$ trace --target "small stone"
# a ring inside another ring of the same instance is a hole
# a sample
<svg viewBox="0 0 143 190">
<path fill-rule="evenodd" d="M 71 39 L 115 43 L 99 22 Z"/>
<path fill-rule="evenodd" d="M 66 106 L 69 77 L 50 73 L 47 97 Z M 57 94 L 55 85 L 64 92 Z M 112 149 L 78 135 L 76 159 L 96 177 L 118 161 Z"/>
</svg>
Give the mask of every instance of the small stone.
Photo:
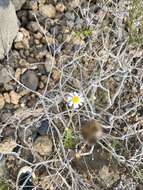
<svg viewBox="0 0 143 190">
<path fill-rule="evenodd" d="M 37 22 L 36 21 L 32 21 L 27 24 L 27 29 L 28 29 L 33 32 L 37 32 L 39 30 L 39 26 Z"/>
<path fill-rule="evenodd" d="M 44 135 L 48 133 L 47 132 L 49 127 L 49 121 L 48 120 L 44 120 L 42 121 L 41 122 L 41 123 L 39 127 L 38 126 L 37 131 L 40 135 Z"/>
<path fill-rule="evenodd" d="M 10 95 L 10 99 L 11 103 L 17 105 L 19 102 L 19 100 L 21 97 L 19 94 L 14 91 L 11 91 L 9 95 Z"/>
<path fill-rule="evenodd" d="M 44 83 L 41 81 L 40 80 L 39 87 L 41 89 L 45 88 L 44 87 Z"/>
<path fill-rule="evenodd" d="M 44 4 L 46 1 L 47 0 L 37 0 L 39 4 Z"/>
<path fill-rule="evenodd" d="M 35 141 L 33 145 L 33 147 L 34 151 L 40 155 L 41 156 L 49 156 L 51 154 L 53 147 L 53 143 L 51 139 L 50 140 L 49 136 L 45 135 L 46 136 L 39 136 Z"/>
<path fill-rule="evenodd" d="M 46 75 L 42 75 L 40 78 L 43 83 L 46 84 L 48 80 L 48 76 Z"/>
<path fill-rule="evenodd" d="M 14 42 L 16 43 L 14 45 L 16 49 L 25 49 L 29 48 L 29 44 L 30 36 L 29 32 L 24 28 L 20 28 L 19 32 L 18 33 Z"/>
<path fill-rule="evenodd" d="M 42 43 L 47 44 L 47 42 L 49 46 L 50 45 L 55 44 L 55 38 L 50 37 L 52 36 L 47 36 L 45 37 L 44 35 L 41 41 Z"/>
<path fill-rule="evenodd" d="M 21 83 L 30 89 L 34 91 L 36 91 L 38 87 L 39 81 L 38 77 L 36 73 L 37 72 L 35 72 L 31 70 L 29 70 L 25 71 L 21 76 L 21 80 L 20 78 Z"/>
<path fill-rule="evenodd" d="M 58 81 L 59 80 L 61 75 L 59 70 L 55 69 L 54 69 L 52 73 L 52 77 L 54 81 Z"/>
<path fill-rule="evenodd" d="M 21 70 L 20 68 L 17 68 L 15 74 L 16 81 L 17 79 L 19 81 L 20 80 Z"/>
<path fill-rule="evenodd" d="M 101 170 L 99 172 L 100 179 L 104 181 L 107 186 L 110 187 L 117 181 L 118 181 L 120 177 L 118 172 L 113 170 L 114 169 L 111 170 L 108 166 L 104 165 L 106 166 L 103 166 Z"/>
<path fill-rule="evenodd" d="M 48 73 L 51 71 L 51 70 L 55 65 L 56 64 L 55 57 L 54 57 L 49 54 L 48 53 L 46 57 L 47 57 L 45 64 L 45 68 Z"/>
<path fill-rule="evenodd" d="M 35 34 L 34 35 L 35 39 L 39 39 L 38 40 L 42 39 L 43 35 L 39 32 Z"/>
<path fill-rule="evenodd" d="M 4 89 L 7 91 L 9 91 L 13 90 L 13 83 L 7 83 L 4 85 Z"/>
<path fill-rule="evenodd" d="M 24 59 L 20 59 L 18 63 L 21 67 L 26 67 L 26 69 L 29 65 L 29 63 Z"/>
<path fill-rule="evenodd" d="M 25 2 L 27 3 L 27 8 L 31 9 L 33 9 L 31 10 L 36 12 L 38 9 L 38 2 L 34 0 L 29 1 Z"/>
<path fill-rule="evenodd" d="M 85 41 L 83 40 L 79 37 L 75 37 L 72 39 L 72 43 L 75 45 L 84 46 L 85 45 Z"/>
<path fill-rule="evenodd" d="M 50 45 L 55 44 L 55 38 L 48 36 L 47 36 L 45 40 L 46 40 L 46 42 Z"/>
<path fill-rule="evenodd" d="M 44 50 L 39 52 L 37 53 L 39 54 L 35 55 L 36 60 L 37 58 L 38 60 L 43 58 L 46 57 L 47 52 L 48 54 L 47 50 Z"/>
<path fill-rule="evenodd" d="M 4 93 L 4 95 L 3 93 L 4 99 L 6 103 L 10 103 L 11 101 L 10 102 L 10 97 L 8 93 Z"/>
<path fill-rule="evenodd" d="M 72 0 L 73 1 L 70 1 L 69 5 L 72 9 L 73 8 L 79 7 L 81 2 L 79 1 L 81 0 Z"/>
<path fill-rule="evenodd" d="M 6 68 L 2 68 L 0 71 L 0 84 L 5 84 L 9 82 L 10 82 L 11 79 L 8 72 Z"/>
<path fill-rule="evenodd" d="M 0 153 L 5 154 L 11 153 L 13 150 L 17 145 L 16 142 L 11 138 L 9 137 L 7 138 L 0 143 Z"/>
<path fill-rule="evenodd" d="M 3 109 L 4 105 L 5 105 L 5 101 L 3 96 L 2 95 L 1 93 L 0 96 L 0 110 Z"/>
<path fill-rule="evenodd" d="M 24 36 L 25 35 L 21 32 L 18 32 L 17 36 L 16 37 L 15 42 L 19 42 L 23 40 Z"/>
<path fill-rule="evenodd" d="M 65 10 L 65 5 L 62 3 L 58 3 L 56 6 L 56 10 L 59 12 L 63 13 Z"/>
<path fill-rule="evenodd" d="M 39 6 L 39 10 L 42 15 L 46 17 L 53 18 L 55 18 L 56 14 L 56 10 L 54 6 L 51 4 L 47 5 L 43 5 L 43 4 Z"/>
<path fill-rule="evenodd" d="M 39 43 L 41 42 L 37 39 L 34 39 L 34 43 L 37 45 L 41 44 Z"/>
<path fill-rule="evenodd" d="M 74 21 L 75 20 L 75 16 L 74 12 L 66 12 L 65 17 L 69 20 Z"/>
</svg>

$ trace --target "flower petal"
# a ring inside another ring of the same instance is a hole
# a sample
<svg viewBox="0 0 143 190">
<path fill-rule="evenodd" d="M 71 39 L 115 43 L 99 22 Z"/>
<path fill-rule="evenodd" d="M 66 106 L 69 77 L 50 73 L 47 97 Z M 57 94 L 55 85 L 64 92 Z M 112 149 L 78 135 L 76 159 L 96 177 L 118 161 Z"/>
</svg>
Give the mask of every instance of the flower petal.
<svg viewBox="0 0 143 190">
<path fill-rule="evenodd" d="M 71 95 L 70 97 L 69 95 L 66 100 L 68 102 L 70 102 L 72 99 Z"/>
<path fill-rule="evenodd" d="M 79 108 L 79 104 L 73 104 L 73 107 L 74 109 L 78 109 Z"/>
<path fill-rule="evenodd" d="M 73 102 L 72 101 L 67 104 L 71 107 L 73 106 Z"/>
</svg>

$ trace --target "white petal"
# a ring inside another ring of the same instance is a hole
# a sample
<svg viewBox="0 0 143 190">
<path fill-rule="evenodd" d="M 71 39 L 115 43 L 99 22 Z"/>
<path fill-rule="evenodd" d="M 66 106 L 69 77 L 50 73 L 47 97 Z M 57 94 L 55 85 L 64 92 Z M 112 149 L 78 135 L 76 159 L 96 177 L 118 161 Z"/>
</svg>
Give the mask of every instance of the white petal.
<svg viewBox="0 0 143 190">
<path fill-rule="evenodd" d="M 72 93 L 75 95 L 73 96 L 78 96 L 80 95 L 76 92 Z"/>
<path fill-rule="evenodd" d="M 82 96 L 80 99 L 80 102 L 84 102 L 84 98 Z"/>
<path fill-rule="evenodd" d="M 81 106 L 84 104 L 81 102 L 78 104 Z"/>
<path fill-rule="evenodd" d="M 79 108 L 79 104 L 74 104 L 73 107 L 75 109 Z"/>
<path fill-rule="evenodd" d="M 66 100 L 68 102 L 70 102 L 72 99 L 71 95 L 70 97 L 69 95 Z"/>
<path fill-rule="evenodd" d="M 69 96 L 71 96 L 71 98 L 74 94 L 72 91 L 70 94 L 69 92 Z"/>
<path fill-rule="evenodd" d="M 68 104 L 71 108 L 73 106 L 73 102 L 69 102 Z"/>
</svg>

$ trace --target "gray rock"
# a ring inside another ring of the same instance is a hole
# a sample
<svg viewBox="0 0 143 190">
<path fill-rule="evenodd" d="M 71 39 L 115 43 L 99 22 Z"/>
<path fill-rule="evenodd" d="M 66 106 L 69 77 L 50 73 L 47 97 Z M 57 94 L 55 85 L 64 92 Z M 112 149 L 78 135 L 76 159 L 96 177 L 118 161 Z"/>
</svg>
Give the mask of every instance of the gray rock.
<svg viewBox="0 0 143 190">
<path fill-rule="evenodd" d="M 42 16 L 43 15 L 44 17 L 55 18 L 56 14 L 56 10 L 55 7 L 51 4 L 45 5 L 41 4 L 40 6 L 39 4 L 39 10 Z"/>
<path fill-rule="evenodd" d="M 32 70 L 27 70 L 26 73 L 25 71 L 21 77 L 21 83 L 30 89 L 34 91 L 36 91 L 37 88 L 39 83 L 39 80 L 37 75 L 36 72 L 35 72 Z"/>
<path fill-rule="evenodd" d="M 33 32 L 37 32 L 39 29 L 38 23 L 36 21 L 32 21 L 28 23 L 27 26 L 28 29 Z"/>
<path fill-rule="evenodd" d="M 51 154 L 53 147 L 53 143 L 51 139 L 50 139 L 48 135 L 44 135 L 46 136 L 39 136 L 35 141 L 33 145 L 33 149 L 35 153 L 37 153 L 41 156 L 49 156 Z"/>
<path fill-rule="evenodd" d="M 13 4 L 8 0 L 0 0 L 0 59 L 3 59 L 6 54 L 7 54 L 10 49 L 12 45 L 13 40 L 15 37 L 18 31 L 18 22 L 15 11 Z"/>
<path fill-rule="evenodd" d="M 20 10 L 22 6 L 26 1 L 27 0 L 12 0 L 12 1 L 14 5 L 16 10 Z"/>
<path fill-rule="evenodd" d="M 4 85 L 10 81 L 11 79 L 6 68 L 2 68 L 1 70 L 0 68 L 0 84 L 4 84 Z"/>
</svg>

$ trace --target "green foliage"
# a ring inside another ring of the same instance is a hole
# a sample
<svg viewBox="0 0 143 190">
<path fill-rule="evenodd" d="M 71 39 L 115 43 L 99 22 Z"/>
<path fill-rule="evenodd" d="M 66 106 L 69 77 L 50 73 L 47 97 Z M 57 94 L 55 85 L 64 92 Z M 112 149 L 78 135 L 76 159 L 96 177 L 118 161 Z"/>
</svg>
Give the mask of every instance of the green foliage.
<svg viewBox="0 0 143 190">
<path fill-rule="evenodd" d="M 0 190 L 9 190 L 8 184 L 7 183 L 4 179 L 0 179 Z"/>
<path fill-rule="evenodd" d="M 84 36 L 84 37 L 88 37 L 92 35 L 92 29 L 90 28 L 83 28 L 75 32 L 75 35 L 79 37 Z"/>
<path fill-rule="evenodd" d="M 127 18 L 127 23 L 129 34 L 129 43 L 143 43 L 143 1 L 141 0 L 132 0 L 130 6 L 128 14 L 129 12 L 129 14 Z"/>
<path fill-rule="evenodd" d="M 65 128 L 63 138 L 63 143 L 65 148 L 72 148 L 72 147 L 74 144 L 74 140 L 72 132 L 73 131 L 69 128 Z"/>
</svg>

